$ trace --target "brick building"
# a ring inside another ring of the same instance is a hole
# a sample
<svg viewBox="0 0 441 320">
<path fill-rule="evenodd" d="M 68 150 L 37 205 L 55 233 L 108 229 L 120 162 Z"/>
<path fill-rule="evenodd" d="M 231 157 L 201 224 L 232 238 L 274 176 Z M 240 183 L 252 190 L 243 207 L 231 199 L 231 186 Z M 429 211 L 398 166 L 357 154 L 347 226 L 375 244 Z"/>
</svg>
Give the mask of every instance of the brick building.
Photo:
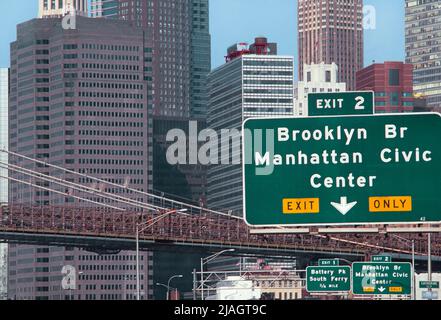
<svg viewBox="0 0 441 320">
<path fill-rule="evenodd" d="M 413 65 L 401 62 L 387 62 L 383 63 L 375 63 L 357 72 L 357 90 L 371 90 L 375 92 L 376 113 L 405 112 L 412 112 L 414 99 L 413 94 Z"/>
</svg>

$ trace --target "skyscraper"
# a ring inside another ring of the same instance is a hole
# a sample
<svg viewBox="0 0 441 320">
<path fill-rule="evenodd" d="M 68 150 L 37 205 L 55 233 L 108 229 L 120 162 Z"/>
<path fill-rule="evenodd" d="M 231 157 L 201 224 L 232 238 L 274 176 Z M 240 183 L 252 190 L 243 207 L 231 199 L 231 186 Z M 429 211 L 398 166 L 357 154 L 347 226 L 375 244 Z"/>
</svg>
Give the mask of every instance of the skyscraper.
<svg viewBox="0 0 441 320">
<path fill-rule="evenodd" d="M 207 109 L 206 84 L 206 78 L 211 68 L 210 54 L 211 48 L 211 38 L 209 32 L 209 0 L 125 0 L 103 1 L 96 0 L 92 2 L 92 7 L 97 13 L 92 15 L 131 21 L 143 28 L 153 43 L 152 68 L 151 85 L 149 85 L 149 94 L 152 99 L 150 106 L 153 110 L 154 115 L 187 118 L 205 118 Z"/>
<path fill-rule="evenodd" d="M 413 112 L 413 65 L 400 62 L 389 62 L 375 63 L 357 72 L 357 90 L 364 91 L 375 91 L 375 108 L 377 113 L 406 112 Z"/>
<path fill-rule="evenodd" d="M 12 151 L 68 168 L 80 173 L 93 175 L 121 185 L 127 182 L 134 188 L 147 192 L 149 183 L 149 157 L 148 153 L 149 125 L 146 89 L 147 83 L 144 79 L 144 69 L 150 66 L 145 61 L 145 51 L 149 51 L 142 30 L 131 26 L 128 22 L 77 17 L 76 30 L 63 30 L 60 18 L 37 19 L 18 25 L 17 40 L 11 46 L 10 143 Z M 32 201 L 41 204 L 69 204 L 73 198 L 50 197 L 46 191 L 30 190 L 22 185 L 11 183 L 10 201 Z M 88 183 L 85 179 L 66 174 L 65 178 L 78 183 Z M 43 173 L 54 173 L 53 169 L 41 167 Z"/>
<path fill-rule="evenodd" d="M 77 15 L 81 15 L 86 16 L 88 11 L 88 1 L 86 0 L 39 0 L 39 18 L 46 17 L 50 17 L 63 16 L 69 13 L 74 13 Z"/>
<path fill-rule="evenodd" d="M 412 64 L 414 68 L 414 90 L 415 94 L 422 95 L 426 99 L 428 107 L 441 112 L 441 49 L 438 38 L 440 37 L 441 27 L 441 0 L 406 0 L 406 32 L 406 63 Z"/>
<path fill-rule="evenodd" d="M 8 148 L 8 108 L 9 86 L 9 68 L 0 68 L 0 148 Z M 0 300 L 7 299 L 7 276 L 8 272 L 7 265 L 7 251 L 8 249 L 7 244 L 0 243 Z M 8 180 L 0 177 L 0 204 L 8 202 Z M 0 153 L 0 160 L 3 164 L 8 162 L 8 156 L 4 153 Z M 0 176 L 7 177 L 8 175 L 7 170 L 0 168 Z"/>
<path fill-rule="evenodd" d="M 204 201 L 206 174 L 206 166 L 193 165 L 173 167 L 167 163 L 165 155 L 167 150 L 166 135 L 168 128 L 187 128 L 189 119 L 197 120 L 201 127 L 206 125 L 208 99 L 206 86 L 207 76 L 211 69 L 211 39 L 209 31 L 209 0 L 94 0 L 91 7 L 92 16 L 129 21 L 143 29 L 152 46 L 145 59 L 150 65 L 146 67 L 148 106 L 152 113 L 154 132 L 154 141 L 151 147 L 153 155 L 153 190 L 157 194 L 187 202 L 199 202 Z M 154 265 L 173 265 L 175 275 L 185 272 L 181 265 L 174 265 L 174 257 L 155 253 Z M 160 271 L 154 273 L 155 282 L 168 281 L 168 268 L 155 268 Z M 162 289 L 156 287 L 155 294 Z"/>
<path fill-rule="evenodd" d="M 94 18 L 98 18 L 103 17 L 103 14 L 106 14 L 107 17 L 117 16 L 118 14 L 118 0 L 91 0 L 90 15 Z"/>
<path fill-rule="evenodd" d="M 257 38 L 255 43 L 249 47 L 243 44 L 236 45 L 228 49 L 228 62 L 212 71 L 209 76 L 209 89 L 210 97 L 208 127 L 215 130 L 219 135 L 223 129 L 241 130 L 243 121 L 247 118 L 252 117 L 292 116 L 294 111 L 293 92 L 294 66 L 293 57 L 279 56 L 275 44 L 268 44 L 265 38 Z M 229 161 L 229 163 L 211 165 L 208 170 L 208 208 L 222 210 L 231 210 L 234 215 L 241 215 L 243 207 L 242 168 L 240 164 Z M 230 155 L 236 152 L 240 152 L 240 145 L 232 139 Z M 233 156 L 228 160 L 234 160 Z"/>
<path fill-rule="evenodd" d="M 209 0 L 192 0 L 190 13 L 191 29 L 190 33 L 191 37 L 190 86 L 190 117 L 206 119 L 208 106 L 207 77 L 211 70 L 211 37 L 209 31 Z"/>
<path fill-rule="evenodd" d="M 299 61 L 299 80 L 303 82 L 303 68 L 305 64 L 318 64 L 322 62 L 326 64 L 336 63 L 339 67 L 339 76 L 338 81 L 347 83 L 348 90 L 355 90 L 356 72 L 363 67 L 363 0 L 298 0 L 298 39 Z"/>
<path fill-rule="evenodd" d="M 9 86 L 9 68 L 0 68 L 0 149 L 8 149 L 9 130 L 8 128 L 9 118 L 8 120 Z M 0 178 L 0 203 L 8 203 L 8 180 Z M 8 156 L 4 153 L 0 153 L 0 161 L 6 163 L 8 162 Z M 0 176 L 8 176 L 8 171 L 0 168 Z"/>
<path fill-rule="evenodd" d="M 136 260 L 134 252 L 122 251 L 116 254 L 96 253 L 77 248 L 19 245 L 11 244 L 9 255 L 9 282 L 8 298 L 15 300 L 136 300 Z M 153 283 L 150 274 L 152 270 L 152 254 L 147 252 L 140 252 L 140 278 L 142 299 L 152 298 Z M 63 281 L 68 275 L 70 280 L 69 286 L 65 286 Z M 69 274 L 63 272 L 63 268 L 69 270 Z"/>
<path fill-rule="evenodd" d="M 35 19 L 18 25 L 16 41 L 11 44 L 10 101 L 9 146 L 12 151 L 84 174 L 143 191 L 148 191 L 152 183 L 150 146 L 153 132 L 148 107 L 146 71 L 150 69 L 152 47 L 145 37 L 144 31 L 125 21 L 94 19 L 77 16 L 75 29 L 62 29 L 62 18 Z M 76 248 L 55 248 L 19 245 L 9 248 L 9 282 L 11 290 L 10 298 L 61 299 L 82 296 L 83 299 L 134 299 L 136 280 L 133 253 L 126 252 L 103 259 L 103 255 L 88 253 Z M 90 205 L 73 199 L 67 195 L 58 195 L 16 183 L 10 183 L 10 203 L 28 203 L 46 205 L 79 206 Z M 78 291 L 67 294 L 61 288 L 61 268 L 68 265 L 74 266 L 78 272 L 83 272 L 84 278 Z M 26 161 L 19 162 L 15 157 L 12 163 L 74 182 L 96 188 L 88 179 L 59 171 L 43 165 L 39 166 Z M 152 298 L 152 281 L 147 263 L 152 253 L 143 253 L 142 298 Z M 133 194 L 122 188 L 118 191 L 121 196 L 133 198 Z M 101 189 L 114 194 L 114 189 L 103 184 Z M 42 187 L 56 187 L 45 182 L 38 181 Z M 91 195 L 90 200 L 102 202 Z M 145 201 L 142 196 L 136 200 Z M 62 186 L 60 191 L 67 192 Z"/>
</svg>

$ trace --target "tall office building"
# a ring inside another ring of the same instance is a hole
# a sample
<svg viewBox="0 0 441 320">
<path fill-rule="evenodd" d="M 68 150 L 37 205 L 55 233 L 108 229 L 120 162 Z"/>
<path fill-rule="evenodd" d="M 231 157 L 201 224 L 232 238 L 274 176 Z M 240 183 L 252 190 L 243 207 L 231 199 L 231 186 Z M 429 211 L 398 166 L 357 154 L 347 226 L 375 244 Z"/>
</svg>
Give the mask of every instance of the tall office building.
<svg viewBox="0 0 441 320">
<path fill-rule="evenodd" d="M 382 63 L 375 63 L 357 72 L 357 90 L 366 91 L 375 91 L 375 107 L 377 113 L 406 112 L 412 112 L 414 99 L 413 94 L 413 65 L 401 62 L 386 62 Z"/>
<path fill-rule="evenodd" d="M 69 247 L 49 247 L 21 245 L 12 244 L 10 248 L 9 259 L 9 281 L 8 298 L 12 300 L 136 300 L 136 259 L 135 252 L 122 251 L 116 254 L 96 253 L 88 252 L 81 249 Z M 140 286 L 142 298 L 152 298 L 153 290 L 153 284 L 151 272 L 153 267 L 152 254 L 145 252 L 140 252 Z"/>
<path fill-rule="evenodd" d="M 91 0 L 90 12 L 90 16 L 94 18 L 99 18 L 104 16 L 105 15 L 108 17 L 116 17 L 118 14 L 118 0 Z"/>
<path fill-rule="evenodd" d="M 355 90 L 356 72 L 363 67 L 363 0 L 298 0 L 298 39 L 299 61 L 299 80 L 303 82 L 303 66 L 306 64 L 319 64 L 322 62 L 329 64 L 336 63 L 339 67 L 339 76 L 338 81 L 347 83 L 348 90 Z"/>
<path fill-rule="evenodd" d="M 228 51 L 227 63 L 212 71 L 209 77 L 209 89 L 210 99 L 209 108 L 208 127 L 215 130 L 220 134 L 222 129 L 234 129 L 241 130 L 243 121 L 249 117 L 259 117 L 292 116 L 294 108 L 293 94 L 294 74 L 293 57 L 283 56 L 278 56 L 275 44 L 268 44 L 265 38 L 257 38 L 255 44 L 249 47 L 242 44 L 231 47 Z M 234 215 L 242 215 L 243 203 L 242 176 L 242 166 L 231 162 L 228 164 L 211 165 L 208 170 L 208 207 L 212 209 L 225 210 L 231 210 Z M 241 148 L 233 142 L 231 146 L 237 150 Z"/>
<path fill-rule="evenodd" d="M 406 63 L 412 64 L 414 68 L 414 92 L 425 97 L 428 107 L 441 112 L 441 47 L 438 39 L 441 33 L 441 0 L 406 0 Z"/>
<path fill-rule="evenodd" d="M 294 112 L 295 116 L 308 116 L 308 93 L 342 92 L 346 91 L 346 83 L 342 82 L 338 82 L 338 66 L 334 63 L 329 65 L 322 63 L 318 64 L 304 65 L 303 70 L 303 81 L 299 81 L 295 90 L 295 96 L 296 100 Z"/>
<path fill-rule="evenodd" d="M 152 43 L 152 49 L 146 58 L 150 63 L 146 77 L 147 81 L 148 107 L 152 112 L 154 120 L 153 164 L 153 191 L 158 194 L 186 202 L 205 204 L 206 167 L 198 165 L 170 166 L 167 162 L 166 156 L 167 145 L 165 137 L 169 128 L 188 128 L 188 119 L 197 120 L 199 124 L 206 123 L 207 105 L 208 100 L 206 86 L 207 76 L 211 69 L 211 39 L 209 31 L 209 0 L 92 0 L 91 6 L 92 16 L 129 21 L 144 29 L 146 36 Z M 154 282 L 166 282 L 171 274 L 180 274 L 185 271 L 181 265 L 174 264 L 175 256 L 161 253 L 155 254 L 155 266 Z M 155 296 L 164 297 L 159 286 L 155 291 Z"/>
<path fill-rule="evenodd" d="M 8 149 L 8 108 L 9 86 L 9 68 L 0 68 L 0 149 Z M 0 300 L 7 299 L 7 259 L 8 255 L 7 252 L 8 248 L 6 244 L 0 243 Z M 0 204 L 8 202 L 8 180 L 0 177 Z M 8 162 L 8 155 L 0 152 L 0 160 L 3 164 Z M 8 175 L 7 170 L 0 168 L 0 176 L 7 177 Z"/>
<path fill-rule="evenodd" d="M 78 17 L 76 30 L 63 30 L 60 18 L 35 19 L 19 25 L 17 39 L 11 46 L 10 144 L 10 150 L 85 174 L 89 174 L 122 185 L 127 183 L 134 188 L 148 192 L 149 176 L 149 121 L 146 90 L 147 83 L 144 79 L 144 69 L 150 66 L 144 60 L 144 51 L 148 51 L 142 30 L 131 26 L 127 22 Z M 11 182 L 10 200 L 43 204 L 69 204 L 73 198 L 52 196 L 40 190 L 29 191 L 27 187 Z M 79 183 L 90 183 L 83 178 L 67 174 L 63 177 Z M 52 169 L 39 167 L 42 172 L 63 174 Z M 130 192 L 125 192 L 125 196 L 131 196 Z M 30 165 L 24 161 L 21 165 Z"/>
<path fill-rule="evenodd" d="M 79 15 L 86 16 L 88 11 L 88 0 L 39 0 L 39 18 L 46 17 L 53 17 L 64 16 L 69 13 Z"/>
<path fill-rule="evenodd" d="M 9 89 L 9 68 L 0 68 L 0 149 L 8 149 L 9 130 L 8 125 L 9 121 L 8 117 Z M 0 178 L 0 203 L 8 203 L 8 180 Z M 8 155 L 4 153 L 0 152 L 0 161 L 4 163 L 8 163 Z M 8 176 L 8 171 L 4 169 L 0 168 L 0 176 Z"/>
<path fill-rule="evenodd" d="M 92 7 L 97 12 L 93 15 L 111 18 L 117 18 L 134 22 L 138 26 L 143 28 L 153 43 L 152 83 L 149 87 L 149 94 L 152 99 L 151 107 L 155 116 L 165 116 L 185 118 L 205 118 L 207 109 L 206 78 L 211 69 L 210 53 L 211 49 L 211 38 L 209 32 L 209 0 L 126 0 L 104 1 L 97 0 L 92 2 Z"/>
<path fill-rule="evenodd" d="M 191 41 L 190 80 L 190 118 L 206 119 L 207 115 L 208 103 L 207 78 L 211 70 L 211 37 L 209 31 L 209 0 L 192 0 L 190 12 L 191 29 L 190 33 Z"/>
<path fill-rule="evenodd" d="M 151 155 L 152 124 L 147 106 L 147 76 L 152 48 L 144 35 L 144 31 L 125 21 L 86 18 L 78 16 L 76 20 L 76 28 L 72 30 L 63 30 L 60 18 L 35 19 L 18 25 L 16 41 L 11 44 L 9 148 L 13 151 L 117 184 L 126 184 L 138 190 L 148 191 L 152 183 Z M 60 299 L 60 269 L 66 265 L 73 265 L 87 277 L 79 294 L 84 298 L 107 299 L 134 297 L 135 270 L 132 253 L 121 253 L 119 259 L 131 261 L 129 267 L 111 267 L 117 263 L 101 263 L 102 255 L 83 253 L 79 249 L 15 246 L 9 249 L 9 281 L 12 298 Z M 58 195 L 15 183 L 10 183 L 9 202 L 49 205 L 87 205 L 68 196 Z M 26 161 L 17 162 L 15 156 L 12 162 L 41 172 L 64 178 L 76 183 L 97 187 L 87 179 L 55 170 L 45 166 L 37 166 Z M 143 298 L 152 298 L 153 283 L 146 263 L 141 276 L 144 287 Z M 135 196 L 120 188 L 119 194 L 130 198 Z M 113 188 L 102 185 L 104 191 L 115 192 Z M 144 262 L 153 254 L 145 253 Z M 56 186 L 42 183 L 43 187 Z M 91 196 L 90 200 L 103 201 Z M 137 200 L 146 201 L 141 195 Z"/>
</svg>

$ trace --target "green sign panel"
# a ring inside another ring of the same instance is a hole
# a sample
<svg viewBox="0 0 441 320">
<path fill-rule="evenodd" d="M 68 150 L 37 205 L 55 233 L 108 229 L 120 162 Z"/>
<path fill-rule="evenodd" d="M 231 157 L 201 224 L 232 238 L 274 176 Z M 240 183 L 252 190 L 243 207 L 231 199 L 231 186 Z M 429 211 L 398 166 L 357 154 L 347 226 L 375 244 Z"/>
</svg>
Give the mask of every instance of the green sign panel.
<svg viewBox="0 0 441 320">
<path fill-rule="evenodd" d="M 350 267 L 346 266 L 332 266 L 324 267 L 321 266 L 317 267 L 307 267 L 306 290 L 311 293 L 316 292 L 316 293 L 325 292 L 349 292 L 351 289 L 351 271 Z"/>
<path fill-rule="evenodd" d="M 244 169 L 244 218 L 250 226 L 273 226 L 350 225 L 436 222 L 441 222 L 441 203 L 439 195 L 439 187 L 441 180 L 441 145 L 439 138 L 441 131 L 441 115 L 433 113 L 305 118 L 251 119 L 244 122 Z"/>
<path fill-rule="evenodd" d="M 353 293 L 356 295 L 410 295 L 411 293 L 412 272 L 410 263 L 390 263 L 356 262 L 352 266 Z"/>
<path fill-rule="evenodd" d="M 321 266 L 339 266 L 340 262 L 339 259 L 319 259 L 318 261 L 318 265 Z"/>
<path fill-rule="evenodd" d="M 392 262 L 392 257 L 387 255 L 378 255 L 376 256 L 372 256 L 371 259 L 372 262 L 381 262 L 388 263 Z"/>
<path fill-rule="evenodd" d="M 316 93 L 308 94 L 308 110 L 309 116 L 326 116 L 347 115 L 374 114 L 374 92 L 370 91 L 363 91 L 359 92 L 352 92 L 330 93 Z"/>
<path fill-rule="evenodd" d="M 437 281 L 421 281 L 419 282 L 420 288 L 429 289 L 439 289 L 439 282 Z"/>
</svg>

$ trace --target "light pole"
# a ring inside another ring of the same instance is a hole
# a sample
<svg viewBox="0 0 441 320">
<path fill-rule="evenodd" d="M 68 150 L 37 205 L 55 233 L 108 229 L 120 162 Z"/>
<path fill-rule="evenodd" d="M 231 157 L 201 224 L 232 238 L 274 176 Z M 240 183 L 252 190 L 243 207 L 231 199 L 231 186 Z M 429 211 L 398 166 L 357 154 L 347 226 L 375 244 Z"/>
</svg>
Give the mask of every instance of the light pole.
<svg viewBox="0 0 441 320">
<path fill-rule="evenodd" d="M 167 295 L 168 295 L 169 290 L 169 286 L 166 285 L 161 283 L 156 283 L 156 286 L 160 286 L 165 288 L 167 291 Z M 167 300 L 168 300 L 168 296 L 167 296 Z"/>
<path fill-rule="evenodd" d="M 203 266 L 216 258 L 221 255 L 228 252 L 233 252 L 236 250 L 234 249 L 226 249 L 205 258 L 201 258 L 201 300 L 204 300 L 204 283 Z"/>
<path fill-rule="evenodd" d="M 167 300 L 170 300 L 170 284 L 173 279 L 178 278 L 183 278 L 183 275 L 175 275 L 169 278 L 171 279 L 168 280 L 167 289 Z"/>
<path fill-rule="evenodd" d="M 416 275 L 415 268 L 415 241 L 414 239 L 410 240 L 393 234 L 391 234 L 391 236 L 408 244 L 411 243 L 412 253 L 412 300 L 416 300 L 416 286 L 415 279 Z"/>
<path fill-rule="evenodd" d="M 139 250 L 139 237 L 140 233 L 146 230 L 151 227 L 155 224 L 171 214 L 176 213 L 183 213 L 187 212 L 187 209 L 181 209 L 179 210 L 172 210 L 167 212 L 144 223 L 137 223 L 136 226 L 136 293 L 137 299 L 139 302 L 141 296 L 140 291 L 140 281 Z"/>
<path fill-rule="evenodd" d="M 429 231 L 428 236 L 428 276 L 429 286 L 428 291 L 430 295 L 430 296 L 429 300 L 433 300 L 432 295 L 432 284 L 431 286 L 432 278 L 432 270 L 431 251 L 431 234 Z"/>
</svg>

